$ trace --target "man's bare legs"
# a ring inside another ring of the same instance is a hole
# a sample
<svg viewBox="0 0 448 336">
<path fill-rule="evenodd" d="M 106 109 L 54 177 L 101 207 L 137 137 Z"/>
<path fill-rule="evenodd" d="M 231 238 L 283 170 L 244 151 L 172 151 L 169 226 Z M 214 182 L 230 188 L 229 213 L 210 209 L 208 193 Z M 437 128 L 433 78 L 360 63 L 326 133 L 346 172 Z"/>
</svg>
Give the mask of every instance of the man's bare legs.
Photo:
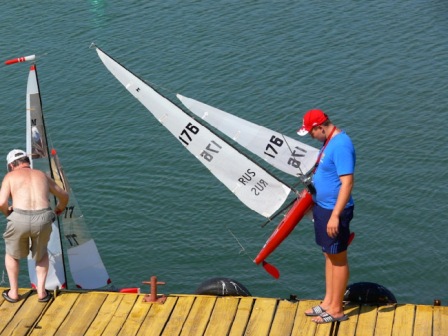
<svg viewBox="0 0 448 336">
<path fill-rule="evenodd" d="M 49 260 L 48 253 L 46 253 L 41 259 L 40 261 L 36 262 L 37 287 L 38 299 L 42 299 L 46 297 L 47 293 L 45 287 L 46 280 L 48 272 L 49 266 Z"/>
<path fill-rule="evenodd" d="M 7 254 L 5 254 L 5 265 L 7 272 L 10 285 L 10 289 L 8 293 L 8 296 L 12 299 L 18 299 L 18 280 L 20 265 L 18 260 Z"/>
<path fill-rule="evenodd" d="M 335 318 L 341 317 L 344 315 L 343 304 L 343 299 L 349 277 L 349 268 L 347 254 L 347 250 L 337 254 L 330 254 L 324 253 L 325 259 L 326 290 L 325 297 L 321 304 L 322 308 L 326 310 L 327 313 Z M 312 320 L 318 322 L 322 321 L 322 317 L 317 317 Z"/>
</svg>

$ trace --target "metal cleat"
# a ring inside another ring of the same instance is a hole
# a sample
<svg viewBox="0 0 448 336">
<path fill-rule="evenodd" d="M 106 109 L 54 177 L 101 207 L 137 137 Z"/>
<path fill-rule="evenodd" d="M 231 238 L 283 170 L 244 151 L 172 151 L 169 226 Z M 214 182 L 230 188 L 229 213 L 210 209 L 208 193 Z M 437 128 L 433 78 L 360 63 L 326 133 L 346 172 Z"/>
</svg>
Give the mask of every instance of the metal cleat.
<svg viewBox="0 0 448 336">
<path fill-rule="evenodd" d="M 157 282 L 157 278 L 156 276 L 152 276 L 150 281 L 151 282 L 145 281 L 141 283 L 150 285 L 150 294 L 145 295 L 143 299 L 143 302 L 156 303 L 163 303 L 165 302 L 167 297 L 164 295 L 157 295 L 157 285 L 165 285 L 165 282 Z"/>
</svg>

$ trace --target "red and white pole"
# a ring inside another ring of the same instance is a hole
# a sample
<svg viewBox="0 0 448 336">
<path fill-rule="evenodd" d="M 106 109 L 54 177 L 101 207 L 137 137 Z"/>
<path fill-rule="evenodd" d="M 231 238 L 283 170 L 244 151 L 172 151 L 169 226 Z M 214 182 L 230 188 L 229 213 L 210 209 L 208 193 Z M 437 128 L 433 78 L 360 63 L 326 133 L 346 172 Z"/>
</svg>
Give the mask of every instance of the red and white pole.
<svg viewBox="0 0 448 336">
<path fill-rule="evenodd" d="M 5 61 L 5 64 L 8 65 L 18 63 L 29 61 L 34 61 L 36 57 L 35 55 L 28 55 L 30 56 L 21 57 L 13 59 L 12 59 Z"/>
</svg>

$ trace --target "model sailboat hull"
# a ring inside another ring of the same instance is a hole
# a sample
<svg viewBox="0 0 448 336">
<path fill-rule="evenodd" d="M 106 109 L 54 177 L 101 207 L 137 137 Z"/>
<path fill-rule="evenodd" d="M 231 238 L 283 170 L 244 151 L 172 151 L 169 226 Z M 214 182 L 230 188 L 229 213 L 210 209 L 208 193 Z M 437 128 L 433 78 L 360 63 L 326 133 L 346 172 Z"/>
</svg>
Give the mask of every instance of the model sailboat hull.
<svg viewBox="0 0 448 336">
<path fill-rule="evenodd" d="M 255 264 L 259 264 L 265 260 L 289 235 L 304 216 L 312 207 L 314 203 L 311 195 L 306 189 L 302 191 L 299 199 L 297 199 L 293 205 L 284 218 L 273 232 L 267 241 L 254 260 Z"/>
</svg>

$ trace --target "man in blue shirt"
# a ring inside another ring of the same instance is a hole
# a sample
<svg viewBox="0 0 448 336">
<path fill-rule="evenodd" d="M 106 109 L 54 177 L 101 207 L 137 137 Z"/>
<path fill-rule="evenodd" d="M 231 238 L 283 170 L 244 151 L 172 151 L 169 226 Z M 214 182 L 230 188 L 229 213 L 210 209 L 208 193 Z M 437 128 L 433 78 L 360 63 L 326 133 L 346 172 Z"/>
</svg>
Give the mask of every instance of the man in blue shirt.
<svg viewBox="0 0 448 336">
<path fill-rule="evenodd" d="M 343 299 L 349 276 L 349 269 L 347 251 L 350 235 L 349 225 L 353 215 L 354 203 L 351 194 L 354 183 L 354 172 L 356 157 L 354 147 L 350 138 L 345 132 L 337 128 L 323 111 L 314 109 L 307 112 L 303 119 L 303 124 L 297 133 L 301 135 L 310 134 L 311 137 L 323 143 L 323 146 L 319 154 L 312 181 L 315 191 L 313 198 L 315 204 L 313 208 L 313 216 L 315 231 L 316 243 L 321 246 L 325 259 L 326 294 L 321 304 L 305 312 L 306 316 L 314 316 L 313 321 L 317 323 L 325 323 L 348 320 L 348 316 L 344 314 L 343 305 Z"/>
</svg>

